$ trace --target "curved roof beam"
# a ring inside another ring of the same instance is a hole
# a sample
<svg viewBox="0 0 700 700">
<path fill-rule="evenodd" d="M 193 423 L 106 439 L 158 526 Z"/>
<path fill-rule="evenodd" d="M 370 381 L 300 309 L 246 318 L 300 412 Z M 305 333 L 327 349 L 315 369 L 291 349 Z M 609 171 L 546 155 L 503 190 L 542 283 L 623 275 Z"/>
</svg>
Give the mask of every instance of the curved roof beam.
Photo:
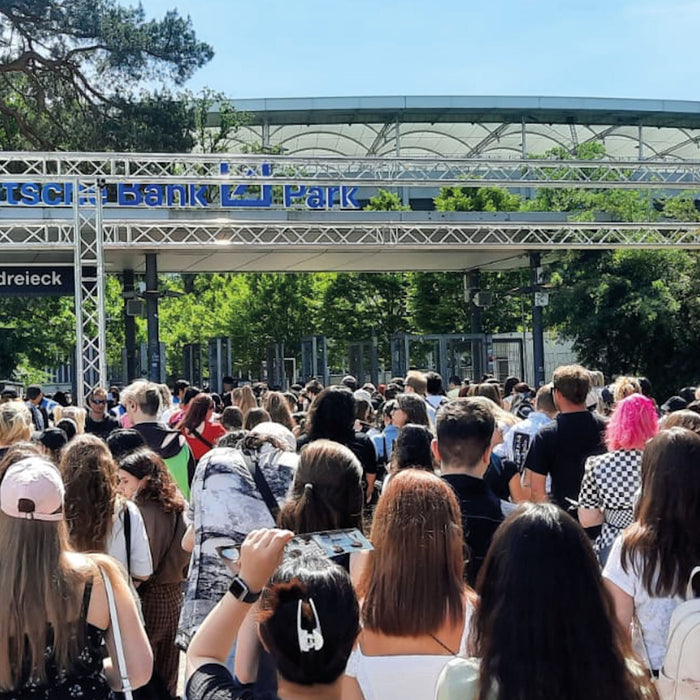
<svg viewBox="0 0 700 700">
<path fill-rule="evenodd" d="M 296 139 L 303 139 L 310 136 L 331 136 L 351 142 L 358 146 L 363 152 L 366 146 L 362 141 L 347 135 L 331 131 L 303 131 L 281 140 L 276 144 L 282 146 Z M 302 152 L 295 149 L 294 153 Z M 308 147 L 301 150 L 310 150 Z M 342 155 L 348 155 L 344 153 L 338 152 Z M 322 150 L 321 146 L 318 150 Z"/>
</svg>

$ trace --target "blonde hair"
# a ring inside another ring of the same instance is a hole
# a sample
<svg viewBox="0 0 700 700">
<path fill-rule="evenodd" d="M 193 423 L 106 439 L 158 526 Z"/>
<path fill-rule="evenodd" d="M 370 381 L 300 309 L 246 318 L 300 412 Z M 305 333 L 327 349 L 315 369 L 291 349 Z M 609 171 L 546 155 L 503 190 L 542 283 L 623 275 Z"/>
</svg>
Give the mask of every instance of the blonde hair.
<svg viewBox="0 0 700 700">
<path fill-rule="evenodd" d="M 251 387 L 248 385 L 232 389 L 232 404 L 239 407 L 243 414 L 244 422 L 249 410 L 258 407 L 257 401 Z"/>
<path fill-rule="evenodd" d="M 469 396 L 470 401 L 480 404 L 491 411 L 497 423 L 504 423 L 511 427 L 521 422 L 521 420 L 515 415 L 504 409 L 487 396 L 479 395 Z"/>
<path fill-rule="evenodd" d="M 598 388 L 602 389 L 605 385 L 605 381 L 604 376 L 602 372 L 597 370 L 588 370 L 590 380 L 590 384 L 591 388 Z"/>
<path fill-rule="evenodd" d="M 31 677 L 46 680 L 44 651 L 49 644 L 48 636 L 49 624 L 52 630 L 55 663 L 59 669 L 69 669 L 77 657 L 82 640 L 80 639 L 81 585 L 88 577 L 87 572 L 77 571 L 69 566 L 64 554 L 69 548 L 65 522 L 50 522 L 28 519 L 13 518 L 0 511 L 0 588 L 3 592 L 3 604 L 0 609 L 0 688 L 5 691 L 15 689 L 20 683 L 27 667 L 31 668 Z"/>
<path fill-rule="evenodd" d="M 638 381 L 635 377 L 627 376 L 619 376 L 615 381 L 612 388 L 614 402 L 617 403 L 627 397 L 635 393 L 641 393 L 641 387 Z"/>
<path fill-rule="evenodd" d="M 120 397 L 120 401 L 123 406 L 126 406 L 127 402 L 132 401 L 138 405 L 140 410 L 145 414 L 149 416 L 156 416 L 162 411 L 162 401 L 160 385 L 143 380 L 137 380 L 122 390 Z"/>
<path fill-rule="evenodd" d="M 77 430 L 77 434 L 83 434 L 85 431 L 85 427 L 87 412 L 84 408 L 73 406 L 62 407 L 57 405 L 53 410 L 55 423 L 63 419 L 70 419 L 75 422 Z"/>
<path fill-rule="evenodd" d="M 162 383 L 157 385 L 160 391 L 161 401 L 161 413 L 171 408 L 172 406 L 172 395 L 170 389 L 167 384 Z"/>
<path fill-rule="evenodd" d="M 9 446 L 17 442 L 30 440 L 32 432 L 32 418 L 29 410 L 22 401 L 15 400 L 0 404 L 0 446 Z"/>
</svg>

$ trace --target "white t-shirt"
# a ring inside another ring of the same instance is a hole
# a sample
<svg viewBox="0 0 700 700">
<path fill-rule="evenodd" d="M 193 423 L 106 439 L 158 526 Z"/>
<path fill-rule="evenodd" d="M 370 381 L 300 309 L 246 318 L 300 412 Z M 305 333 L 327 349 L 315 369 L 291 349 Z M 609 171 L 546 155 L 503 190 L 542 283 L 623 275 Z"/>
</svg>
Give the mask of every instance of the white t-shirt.
<svg viewBox="0 0 700 700">
<path fill-rule="evenodd" d="M 131 529 L 131 540 L 130 573 L 132 577 L 144 579 L 152 575 L 153 567 L 148 537 L 141 513 L 137 506 L 132 501 L 125 501 L 129 512 Z M 124 515 L 123 500 L 116 505 L 111 533 L 107 545 L 107 552 L 127 568 L 126 543 L 124 532 Z"/>
<path fill-rule="evenodd" d="M 662 666 L 665 653 L 670 620 L 673 611 L 683 599 L 679 597 L 651 597 L 642 583 L 640 560 L 628 563 L 628 572 L 622 571 L 621 556 L 622 536 L 618 536 L 613 544 L 602 575 L 634 599 L 635 613 L 641 627 L 646 654 L 642 645 L 642 640 L 633 639 L 635 650 L 642 660 L 648 655 L 652 670 L 657 670 Z M 657 580 L 653 578 L 652 589 Z"/>
</svg>

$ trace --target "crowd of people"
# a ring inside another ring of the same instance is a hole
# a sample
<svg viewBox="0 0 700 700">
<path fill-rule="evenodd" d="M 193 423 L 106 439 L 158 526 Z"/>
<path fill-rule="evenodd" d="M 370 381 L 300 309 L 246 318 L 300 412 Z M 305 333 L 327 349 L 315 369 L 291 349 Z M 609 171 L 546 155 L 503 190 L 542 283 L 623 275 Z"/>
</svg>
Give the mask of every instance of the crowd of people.
<svg viewBox="0 0 700 700">
<path fill-rule="evenodd" d="M 282 393 L 261 382 L 239 386 L 228 376 L 219 395 L 179 381 L 172 387 L 139 380 L 126 387 L 94 387 L 82 408 L 31 385 L 23 398 L 10 389 L 0 397 L 0 588 L 7 598 L 0 610 L 0 699 L 111 698 L 120 692 L 139 698 L 241 699 L 424 700 L 647 699 L 700 697 L 700 628 L 678 648 L 671 619 L 700 591 L 700 389 L 685 387 L 659 407 L 645 378 L 622 376 L 606 387 L 602 374 L 573 365 L 555 369 L 551 382 L 534 390 L 515 376 L 502 383 L 487 374 L 476 382 L 415 371 L 376 387 L 349 376 L 326 388 L 315 379 Z M 331 556 L 288 556 L 289 540 L 309 533 L 355 528 L 368 537 L 373 549 Z M 187 653 L 187 687 L 180 685 L 181 652 Z M 675 672 L 667 666 L 670 652 L 679 658 Z"/>
</svg>

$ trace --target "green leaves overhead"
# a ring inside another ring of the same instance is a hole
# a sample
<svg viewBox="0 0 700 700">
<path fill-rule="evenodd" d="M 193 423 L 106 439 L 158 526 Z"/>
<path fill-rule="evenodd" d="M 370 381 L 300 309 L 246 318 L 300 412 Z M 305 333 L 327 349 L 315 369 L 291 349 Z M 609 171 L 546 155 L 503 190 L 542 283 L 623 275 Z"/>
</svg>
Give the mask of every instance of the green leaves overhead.
<svg viewBox="0 0 700 700">
<path fill-rule="evenodd" d="M 196 38 L 190 19 L 180 17 L 174 9 L 159 20 L 147 20 L 142 6 L 124 7 L 114 0 L 1 0 L 0 5 L 0 146 L 5 149 L 39 148 L 48 149 L 104 150 L 108 148 L 140 149 L 183 150 L 192 146 L 188 133 L 192 125 L 192 116 L 170 96 L 165 87 L 180 86 L 213 56 L 212 48 Z"/>
</svg>

